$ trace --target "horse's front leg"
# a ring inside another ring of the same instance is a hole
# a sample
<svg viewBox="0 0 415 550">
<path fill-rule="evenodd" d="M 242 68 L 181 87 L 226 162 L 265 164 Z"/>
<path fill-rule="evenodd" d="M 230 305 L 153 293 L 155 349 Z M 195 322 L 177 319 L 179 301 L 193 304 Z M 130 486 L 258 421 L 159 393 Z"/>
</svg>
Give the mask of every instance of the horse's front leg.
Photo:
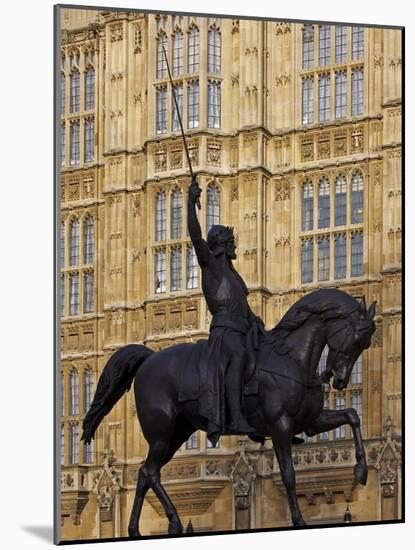
<svg viewBox="0 0 415 550">
<path fill-rule="evenodd" d="M 357 464 L 355 465 L 354 472 L 355 479 L 362 485 L 366 485 L 368 473 L 366 458 L 360 427 L 360 419 L 355 409 L 349 408 L 340 410 L 323 410 L 318 418 L 313 421 L 306 427 L 305 431 L 308 436 L 312 436 L 327 431 L 332 430 L 347 424 L 351 426 L 355 447 L 355 453 Z"/>
<path fill-rule="evenodd" d="M 280 469 L 281 475 L 286 491 L 291 514 L 292 521 L 294 526 L 300 526 L 305 525 L 298 503 L 296 491 L 295 473 L 292 458 L 291 449 L 291 445 L 293 433 L 292 420 L 285 414 L 271 426 L 271 432 L 274 449 L 276 454 Z"/>
</svg>

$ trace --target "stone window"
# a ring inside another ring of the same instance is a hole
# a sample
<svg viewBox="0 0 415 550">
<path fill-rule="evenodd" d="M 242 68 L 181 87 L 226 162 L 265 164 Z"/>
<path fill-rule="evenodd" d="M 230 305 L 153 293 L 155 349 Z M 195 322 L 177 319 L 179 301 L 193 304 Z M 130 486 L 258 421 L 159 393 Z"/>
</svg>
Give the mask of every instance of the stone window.
<svg viewBox="0 0 415 550">
<path fill-rule="evenodd" d="M 352 177 L 351 209 L 351 224 L 363 223 L 363 177 L 361 172 L 355 172 Z"/>
<path fill-rule="evenodd" d="M 347 221 L 347 187 L 346 178 L 343 176 L 337 176 L 335 183 L 335 226 L 339 226 L 346 225 Z"/>
<path fill-rule="evenodd" d="M 313 115 L 314 111 L 314 82 L 312 78 L 304 78 L 302 81 L 302 124 L 312 124 L 314 119 Z"/>
<path fill-rule="evenodd" d="M 79 120 L 72 122 L 70 129 L 70 165 L 80 165 L 80 125 Z"/>
<path fill-rule="evenodd" d="M 173 76 L 177 76 L 182 74 L 184 66 L 183 35 L 182 31 L 176 31 L 173 35 L 173 57 L 172 72 Z"/>
<path fill-rule="evenodd" d="M 79 287 L 79 273 L 72 273 L 69 278 L 70 287 L 69 289 L 70 315 L 78 315 L 79 313 L 80 298 Z"/>
<path fill-rule="evenodd" d="M 65 152 L 66 144 L 66 126 L 64 122 L 63 124 L 61 124 L 60 142 L 61 148 L 60 147 L 61 155 L 61 166 L 65 166 L 66 156 Z"/>
<path fill-rule="evenodd" d="M 94 159 L 94 120 L 92 119 L 85 120 L 84 131 L 85 149 L 84 154 L 85 158 L 85 162 L 92 162 Z"/>
<path fill-rule="evenodd" d="M 361 27 L 352 27 L 352 59 L 357 60 L 362 59 L 364 54 L 364 29 Z"/>
<path fill-rule="evenodd" d="M 65 226 L 63 222 L 62 221 L 60 228 L 60 265 L 62 269 L 65 265 Z"/>
<path fill-rule="evenodd" d="M 302 65 L 303 69 L 307 69 L 313 67 L 314 63 L 314 25 L 305 25 L 303 29 L 303 37 L 302 60 Z"/>
<path fill-rule="evenodd" d="M 83 383 L 84 405 L 84 415 L 88 412 L 92 402 L 94 393 L 94 381 L 93 372 L 91 368 L 87 368 L 84 372 L 83 379 Z"/>
<path fill-rule="evenodd" d="M 199 35 L 199 31 L 197 28 L 193 28 L 189 33 L 188 46 L 188 72 L 193 74 L 199 71 L 200 41 Z"/>
<path fill-rule="evenodd" d="M 335 409 L 337 410 L 341 410 L 345 408 L 345 399 L 343 395 L 341 394 L 337 394 L 335 398 Z M 335 432 L 334 437 L 337 439 L 344 439 L 345 437 L 345 426 L 343 425 L 335 429 Z"/>
<path fill-rule="evenodd" d="M 331 32 L 331 27 L 328 25 L 319 25 L 319 66 L 325 66 L 330 64 Z"/>
<path fill-rule="evenodd" d="M 347 261 L 346 234 L 340 234 L 335 236 L 334 241 L 334 279 L 342 279 L 346 277 Z"/>
<path fill-rule="evenodd" d="M 198 286 L 198 264 L 196 254 L 193 245 L 188 245 L 187 249 L 186 262 L 186 275 L 187 285 L 186 285 L 188 289 L 197 288 Z"/>
<path fill-rule="evenodd" d="M 302 225 L 301 230 L 304 231 L 313 230 L 313 185 L 311 182 L 307 182 L 303 185 L 302 192 Z"/>
<path fill-rule="evenodd" d="M 319 77 L 319 121 L 325 121 L 330 119 L 330 75 L 323 75 Z"/>
<path fill-rule="evenodd" d="M 301 283 L 308 283 L 312 282 L 313 278 L 313 271 L 314 243 L 312 239 L 304 239 L 301 244 Z"/>
<path fill-rule="evenodd" d="M 155 231 L 155 241 L 161 241 L 166 239 L 166 193 L 162 191 L 156 194 L 156 208 Z"/>
<path fill-rule="evenodd" d="M 351 277 L 363 276 L 363 236 L 362 232 L 357 232 L 352 235 L 351 240 Z"/>
<path fill-rule="evenodd" d="M 75 425 L 69 425 L 69 464 L 78 464 L 79 460 L 79 427 L 76 423 Z"/>
<path fill-rule="evenodd" d="M 95 70 L 91 67 L 86 70 L 85 76 L 85 110 L 89 111 L 94 109 L 95 105 Z"/>
<path fill-rule="evenodd" d="M 163 33 L 158 36 L 157 42 L 156 65 L 156 78 L 161 79 L 166 78 L 168 74 L 167 70 L 167 66 L 165 56 L 163 50 L 164 47 L 167 56 L 167 36 Z"/>
<path fill-rule="evenodd" d="M 94 311 L 94 273 L 90 271 L 84 273 L 84 313 L 90 313 Z"/>
<path fill-rule="evenodd" d="M 64 425 L 61 425 L 60 444 L 60 464 L 63 465 L 64 465 L 65 461 L 65 429 Z"/>
<path fill-rule="evenodd" d="M 220 128 L 221 118 L 221 86 L 219 82 L 214 82 L 208 81 L 208 128 Z"/>
<path fill-rule="evenodd" d="M 363 102 L 364 94 L 364 87 L 363 68 L 353 69 L 352 72 L 352 116 L 357 116 L 363 114 L 364 106 Z"/>
<path fill-rule="evenodd" d="M 94 441 L 92 439 L 90 443 L 85 443 L 84 446 L 84 463 L 87 464 L 92 464 L 94 460 L 93 461 L 94 450 L 93 445 Z"/>
<path fill-rule="evenodd" d="M 330 223 L 330 188 L 328 179 L 324 176 L 319 183 L 318 204 L 318 229 L 329 227 Z"/>
<path fill-rule="evenodd" d="M 183 84 L 179 84 L 174 86 L 174 92 L 177 103 L 179 109 L 180 117 L 183 117 Z M 180 131 L 180 123 L 173 95 L 172 96 L 172 110 L 173 114 L 172 121 L 172 131 Z"/>
<path fill-rule="evenodd" d="M 88 216 L 84 223 L 84 260 L 85 264 L 92 264 L 94 261 L 94 248 L 95 244 L 94 239 L 94 221 L 92 217 Z"/>
<path fill-rule="evenodd" d="M 60 79 L 61 87 L 61 116 L 65 115 L 65 111 L 66 93 L 66 79 L 65 75 L 61 72 L 61 81 Z"/>
<path fill-rule="evenodd" d="M 347 116 L 347 76 L 345 71 L 340 71 L 335 74 L 335 118 L 343 118 Z"/>
<path fill-rule="evenodd" d="M 199 127 L 199 81 L 189 82 L 188 89 L 188 128 L 193 129 Z"/>
<path fill-rule="evenodd" d="M 181 278 L 182 260 L 181 247 L 174 247 L 171 249 L 170 262 L 170 291 L 176 291 L 181 290 Z"/>
<path fill-rule="evenodd" d="M 347 41 L 348 27 L 342 26 L 335 26 L 335 64 L 344 63 L 347 61 Z"/>
<path fill-rule="evenodd" d="M 172 192 L 171 201 L 171 239 L 179 239 L 182 234 L 182 194 L 180 190 L 176 189 Z"/>
<path fill-rule="evenodd" d="M 167 132 L 167 88 L 159 88 L 156 92 L 156 132 L 159 136 L 159 134 L 163 134 Z"/>
<path fill-rule="evenodd" d="M 318 281 L 325 281 L 329 280 L 330 276 L 330 240 L 329 236 L 325 236 L 318 239 Z"/>
<path fill-rule="evenodd" d="M 70 266 L 78 266 L 79 264 L 79 220 L 72 220 L 70 226 Z"/>
<path fill-rule="evenodd" d="M 79 414 L 79 376 L 76 370 L 72 369 L 70 373 L 69 379 L 70 383 L 69 402 L 69 414 L 72 416 Z"/>
<path fill-rule="evenodd" d="M 155 293 L 162 293 L 166 292 L 166 254 L 164 250 L 158 250 L 155 254 Z"/>
<path fill-rule="evenodd" d="M 362 384 L 363 380 L 362 356 L 363 355 L 360 355 L 356 361 L 353 367 L 350 378 L 350 383 L 353 384 Z"/>
<path fill-rule="evenodd" d="M 221 35 L 220 30 L 215 28 L 208 31 L 208 73 L 220 74 L 221 70 Z"/>
<path fill-rule="evenodd" d="M 213 225 L 218 225 L 220 222 L 220 192 L 218 187 L 213 184 L 209 184 L 207 191 L 207 218 L 206 222 L 207 226 L 207 233 L 210 229 Z"/>
<path fill-rule="evenodd" d="M 74 71 L 71 75 L 70 80 L 71 85 L 70 106 L 70 112 L 73 113 L 79 112 L 80 108 L 80 76 L 78 71 Z"/>
<path fill-rule="evenodd" d="M 65 311 L 65 282 L 64 275 L 61 275 L 60 280 L 60 315 L 63 316 Z"/>
</svg>

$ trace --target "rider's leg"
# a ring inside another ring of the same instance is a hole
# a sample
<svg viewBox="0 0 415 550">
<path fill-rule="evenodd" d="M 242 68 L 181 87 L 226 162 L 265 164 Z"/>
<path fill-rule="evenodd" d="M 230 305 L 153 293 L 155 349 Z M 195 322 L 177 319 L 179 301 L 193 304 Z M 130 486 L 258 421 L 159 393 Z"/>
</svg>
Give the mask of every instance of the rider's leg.
<svg viewBox="0 0 415 550">
<path fill-rule="evenodd" d="M 245 337 L 240 333 L 231 330 L 226 333 L 226 345 L 227 351 L 231 359 L 227 369 L 225 383 L 225 390 L 230 416 L 229 429 L 237 431 L 248 431 L 252 430 L 242 413 L 241 409 L 243 380 L 245 366 L 247 361 L 247 353 L 245 345 Z"/>
</svg>

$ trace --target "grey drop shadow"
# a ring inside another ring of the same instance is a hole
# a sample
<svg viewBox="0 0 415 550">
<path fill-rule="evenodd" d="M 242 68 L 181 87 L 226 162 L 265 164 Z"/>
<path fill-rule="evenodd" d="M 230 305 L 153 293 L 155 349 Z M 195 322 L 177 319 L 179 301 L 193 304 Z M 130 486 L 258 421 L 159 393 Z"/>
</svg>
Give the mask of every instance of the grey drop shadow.
<svg viewBox="0 0 415 550">
<path fill-rule="evenodd" d="M 46 526 L 30 525 L 22 525 L 21 528 L 28 533 L 46 542 L 53 543 L 53 527 L 50 525 Z"/>
</svg>

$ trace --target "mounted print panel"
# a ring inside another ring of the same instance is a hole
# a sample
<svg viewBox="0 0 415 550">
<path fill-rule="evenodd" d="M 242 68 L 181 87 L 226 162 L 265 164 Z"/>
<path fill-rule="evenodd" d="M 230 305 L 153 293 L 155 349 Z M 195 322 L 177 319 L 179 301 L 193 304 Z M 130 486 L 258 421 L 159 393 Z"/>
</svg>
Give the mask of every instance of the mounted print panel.
<svg viewBox="0 0 415 550">
<path fill-rule="evenodd" d="M 402 41 L 403 29 L 328 22 L 268 20 L 233 16 L 68 7 L 56 6 L 56 110 L 57 280 L 56 319 L 61 334 L 55 376 L 57 497 L 55 543 L 286 529 L 298 527 L 403 521 L 402 506 Z"/>
</svg>

